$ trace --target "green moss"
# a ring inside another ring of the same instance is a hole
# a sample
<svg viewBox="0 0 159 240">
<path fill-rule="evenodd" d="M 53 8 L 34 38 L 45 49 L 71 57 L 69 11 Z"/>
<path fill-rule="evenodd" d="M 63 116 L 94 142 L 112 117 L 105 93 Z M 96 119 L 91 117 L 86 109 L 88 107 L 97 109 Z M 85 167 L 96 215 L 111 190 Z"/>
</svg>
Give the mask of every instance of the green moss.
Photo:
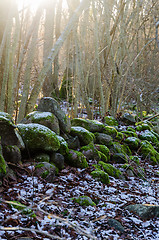
<svg viewBox="0 0 159 240">
<path fill-rule="evenodd" d="M 120 131 L 127 137 L 136 137 L 137 139 L 137 134 L 133 131 Z"/>
<path fill-rule="evenodd" d="M 79 126 L 84 128 L 91 132 L 102 132 L 104 128 L 104 124 L 103 124 L 100 122 L 95 120 L 91 120 L 79 118 L 73 118 L 71 122 L 72 126 Z"/>
<path fill-rule="evenodd" d="M 159 154 L 150 143 L 146 140 L 142 141 L 141 142 L 140 152 L 145 159 L 150 160 L 152 164 L 156 164 L 159 163 Z"/>
<path fill-rule="evenodd" d="M 142 124 L 136 126 L 136 130 L 139 131 L 147 130 L 151 130 L 151 128 L 148 124 L 144 123 L 140 123 Z"/>
<path fill-rule="evenodd" d="M 85 156 L 80 152 L 74 150 L 70 150 L 67 156 L 66 155 L 66 160 L 68 164 L 74 167 L 81 168 L 87 168 L 88 166 L 88 164 Z"/>
<path fill-rule="evenodd" d="M 127 127 L 127 131 L 135 132 L 137 131 L 133 128 L 129 126 Z"/>
<path fill-rule="evenodd" d="M 94 134 L 85 129 L 86 128 L 80 127 L 71 127 L 71 135 L 74 136 L 78 136 L 82 145 L 87 145 L 91 142 L 93 142 L 95 138 Z"/>
<path fill-rule="evenodd" d="M 127 144 L 122 144 L 124 145 L 121 145 L 121 147 L 123 151 L 124 154 L 125 152 L 128 156 L 132 155 L 132 153 L 129 147 L 130 146 L 125 145 Z"/>
<path fill-rule="evenodd" d="M 57 137 L 60 143 L 60 150 L 59 148 L 58 152 L 65 156 L 67 153 L 68 155 L 69 150 L 68 145 L 64 138 L 60 136 L 57 135 Z"/>
<path fill-rule="evenodd" d="M 96 170 L 91 172 L 92 177 L 98 180 L 99 181 L 100 181 L 105 184 L 109 184 L 110 183 L 109 176 L 108 174 L 101 170 Z"/>
<path fill-rule="evenodd" d="M 96 206 L 96 204 L 94 203 L 90 197 L 86 196 L 81 196 L 77 198 L 73 198 L 73 200 L 77 203 L 82 206 Z"/>
<path fill-rule="evenodd" d="M 118 141 L 122 141 L 124 138 L 124 134 L 120 132 L 119 131 L 116 137 L 116 138 Z"/>
<path fill-rule="evenodd" d="M 0 178 L 4 176 L 6 173 L 6 164 L 4 159 L 2 155 L 0 153 Z"/>
<path fill-rule="evenodd" d="M 151 141 L 152 143 L 156 143 L 158 140 L 156 136 L 150 131 L 148 130 L 144 130 L 146 131 L 142 131 L 139 135 L 139 137 L 142 141 L 143 140 Z"/>
<path fill-rule="evenodd" d="M 105 128 L 103 132 L 104 133 L 111 136 L 115 138 L 118 134 L 117 130 L 113 127 L 109 126 L 105 126 Z"/>
<path fill-rule="evenodd" d="M 108 147 L 104 145 L 96 144 L 95 143 L 95 147 L 96 147 L 98 151 L 103 152 L 101 153 L 105 154 L 105 155 L 109 161 L 110 157 L 110 151 Z"/>
<path fill-rule="evenodd" d="M 103 153 L 99 151 L 98 150 L 98 154 L 101 161 L 106 162 L 108 161 L 107 156 Z"/>
<path fill-rule="evenodd" d="M 120 170 L 119 170 L 112 165 L 101 161 L 99 161 L 98 164 L 101 168 L 102 167 L 103 170 L 107 173 L 108 173 L 108 175 L 118 178 L 119 178 L 119 177 L 121 174 Z"/>
<path fill-rule="evenodd" d="M 134 137 L 128 137 L 125 141 L 126 145 L 127 143 L 129 147 L 133 150 L 137 150 L 139 146 L 140 140 L 138 138 Z"/>
<path fill-rule="evenodd" d="M 35 169 L 38 168 L 44 167 L 44 163 L 40 163 L 36 165 L 35 168 Z"/>
<path fill-rule="evenodd" d="M 130 156 L 130 158 L 129 156 L 130 160 L 136 162 L 137 165 L 141 164 L 140 163 L 139 157 L 137 156 Z"/>
<path fill-rule="evenodd" d="M 118 126 L 118 122 L 117 121 L 114 117 L 110 116 L 106 116 L 104 119 L 104 122 L 109 126 Z"/>
<path fill-rule="evenodd" d="M 42 125 L 33 123 L 31 124 L 18 124 L 17 126 L 22 136 L 24 142 L 28 149 L 32 151 L 40 150 L 49 151 L 57 151 L 60 147 L 60 143 L 58 139 L 56 134 L 48 128 Z"/>
<path fill-rule="evenodd" d="M 49 171 L 47 170 L 45 170 L 45 171 L 41 173 L 41 177 L 44 179 L 49 175 Z"/>
</svg>

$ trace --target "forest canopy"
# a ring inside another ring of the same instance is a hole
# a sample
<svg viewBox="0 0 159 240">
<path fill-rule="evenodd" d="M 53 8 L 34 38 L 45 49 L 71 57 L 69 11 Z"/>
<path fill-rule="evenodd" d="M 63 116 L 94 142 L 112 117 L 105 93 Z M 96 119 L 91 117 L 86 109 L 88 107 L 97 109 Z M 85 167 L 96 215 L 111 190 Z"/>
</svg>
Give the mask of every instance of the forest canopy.
<svg viewBox="0 0 159 240">
<path fill-rule="evenodd" d="M 70 114 L 75 118 L 78 114 L 78 110 L 79 106 L 86 109 L 87 114 L 90 119 L 94 118 L 94 111 L 97 106 L 99 113 L 102 118 L 108 111 L 114 116 L 126 107 L 134 109 L 142 114 L 143 110 L 148 112 L 157 112 L 159 68 L 159 38 L 158 34 L 159 22 L 159 4 L 158 0 L 126 0 L 43 0 L 39 1 L 15 0 L 0 0 L 0 111 L 5 111 L 14 116 L 16 121 L 20 122 L 26 115 L 34 109 L 39 97 L 43 96 L 47 97 L 51 96 L 59 100 L 67 101 L 71 107 Z"/>
</svg>

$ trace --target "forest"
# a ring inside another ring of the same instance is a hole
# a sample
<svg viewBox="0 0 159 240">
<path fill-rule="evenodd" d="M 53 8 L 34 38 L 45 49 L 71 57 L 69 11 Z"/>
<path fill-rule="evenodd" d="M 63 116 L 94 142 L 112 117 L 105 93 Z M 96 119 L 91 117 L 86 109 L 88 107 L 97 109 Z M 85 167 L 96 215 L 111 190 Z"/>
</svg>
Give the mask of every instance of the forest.
<svg viewBox="0 0 159 240">
<path fill-rule="evenodd" d="M 81 240 L 92 239 L 118 239 L 155 240 L 159 239 L 159 190 L 157 186 L 159 182 L 159 4 L 158 0 L 24 0 L 0 0 L 0 239 L 20 240 L 43 239 L 77 239 Z"/>
</svg>

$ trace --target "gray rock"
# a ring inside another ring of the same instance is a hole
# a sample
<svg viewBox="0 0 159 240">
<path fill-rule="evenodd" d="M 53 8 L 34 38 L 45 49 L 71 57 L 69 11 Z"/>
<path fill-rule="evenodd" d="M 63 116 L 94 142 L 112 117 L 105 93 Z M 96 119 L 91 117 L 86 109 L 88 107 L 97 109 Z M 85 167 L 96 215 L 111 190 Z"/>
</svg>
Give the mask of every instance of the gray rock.
<svg viewBox="0 0 159 240">
<path fill-rule="evenodd" d="M 37 162 L 50 162 L 50 156 L 48 154 L 44 153 L 41 153 L 34 156 L 34 161 Z"/>
<path fill-rule="evenodd" d="M 12 146 L 6 145 L 8 146 L 3 146 L 3 153 L 4 159 L 8 162 L 10 162 L 16 164 L 21 163 L 21 153 L 20 149 L 16 146 Z"/>
<path fill-rule="evenodd" d="M 131 212 L 135 213 L 137 215 L 142 219 L 145 220 L 150 219 L 155 217 L 159 217 L 159 205 L 142 204 L 141 204 L 133 204 L 135 205 L 130 205 L 126 207 L 125 208 L 125 209 L 130 211 Z"/>
<path fill-rule="evenodd" d="M 71 124 L 70 120 L 66 115 L 64 111 L 62 110 L 60 106 L 56 100 L 50 97 L 45 97 L 41 99 L 39 104 L 37 110 L 43 112 L 50 112 L 54 114 L 57 118 L 59 122 L 60 128 L 61 131 L 65 133 L 69 133 L 71 129 Z"/>
<path fill-rule="evenodd" d="M 11 121 L 7 118 L 1 115 L 0 116 L 0 130 L 1 142 L 2 146 L 5 145 L 15 145 L 21 149 L 24 149 L 24 143 L 20 135 L 18 130 L 15 125 L 14 125 L 12 121 Z"/>
<path fill-rule="evenodd" d="M 73 118 L 71 122 L 72 126 L 79 126 L 84 128 L 91 132 L 103 132 L 104 128 L 105 128 L 104 124 L 103 124 L 100 122 L 96 120 L 91 120 L 79 118 Z"/>
<path fill-rule="evenodd" d="M 48 128 L 44 126 L 39 124 L 32 123 L 30 124 L 18 124 L 17 126 L 22 136 L 24 142 L 27 148 L 32 152 L 36 152 L 37 150 L 51 152 L 57 151 L 60 147 L 60 143 L 55 133 Z"/>
<path fill-rule="evenodd" d="M 112 140 L 113 140 L 111 136 L 103 133 L 95 133 L 96 141 L 96 143 L 108 146 L 111 146 L 112 144 Z"/>
<path fill-rule="evenodd" d="M 123 226 L 122 226 L 120 222 L 115 219 L 109 219 L 108 222 L 109 226 L 114 227 L 114 228 L 122 233 L 126 231 L 125 230 Z"/>
<path fill-rule="evenodd" d="M 134 116 L 129 113 L 126 113 L 122 116 L 121 120 L 125 123 L 134 125 L 136 122 L 136 121 L 134 117 Z"/>
<path fill-rule="evenodd" d="M 22 123 L 37 123 L 43 125 L 47 127 L 53 131 L 57 134 L 58 134 L 59 136 L 60 132 L 59 122 L 57 118 L 53 113 L 49 112 L 41 112 L 35 111 L 30 113 L 25 117 L 27 118 L 23 119 Z"/>
<path fill-rule="evenodd" d="M 79 136 L 78 137 L 80 141 L 81 145 L 87 145 L 92 142 L 93 142 L 95 137 L 93 133 L 92 133 L 86 129 L 82 127 L 71 127 L 71 130 L 70 134 L 75 137 L 75 136 Z"/>
<path fill-rule="evenodd" d="M 54 164 L 55 164 L 56 167 L 60 170 L 62 170 L 64 167 L 64 156 L 62 154 L 58 153 L 54 153 L 51 155 L 51 159 L 50 162 Z"/>
<path fill-rule="evenodd" d="M 127 156 L 125 154 L 121 153 L 115 153 L 111 156 L 111 160 L 116 163 L 122 164 L 123 163 L 127 163 L 128 161 Z"/>
<path fill-rule="evenodd" d="M 56 171 L 56 170 L 55 166 L 47 162 L 42 162 L 37 164 L 36 163 L 35 169 L 35 173 L 34 171 L 35 176 L 41 177 L 45 179 L 48 182 L 52 183 L 55 177 Z"/>
</svg>

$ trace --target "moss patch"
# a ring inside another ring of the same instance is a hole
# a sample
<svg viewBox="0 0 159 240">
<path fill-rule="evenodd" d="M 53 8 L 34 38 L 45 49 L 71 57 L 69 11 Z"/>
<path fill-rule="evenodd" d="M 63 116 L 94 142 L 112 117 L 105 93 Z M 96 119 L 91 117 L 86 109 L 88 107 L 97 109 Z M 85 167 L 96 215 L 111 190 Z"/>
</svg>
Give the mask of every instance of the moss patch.
<svg viewBox="0 0 159 240">
<path fill-rule="evenodd" d="M 95 138 L 94 134 L 85 129 L 86 128 L 80 127 L 71 127 L 71 135 L 74 136 L 78 136 L 80 140 L 81 145 L 87 145 L 91 142 L 93 142 Z"/>
<path fill-rule="evenodd" d="M 114 117 L 110 116 L 106 116 L 104 119 L 105 124 L 107 124 L 109 126 L 118 126 L 118 122 Z"/>
<path fill-rule="evenodd" d="M 96 206 L 96 204 L 94 203 L 90 197 L 86 196 L 81 196 L 77 198 L 73 198 L 73 200 L 77 203 L 82 206 Z"/>
<path fill-rule="evenodd" d="M 142 141 L 141 140 L 141 145 L 140 152 L 143 156 L 145 158 L 148 160 L 150 160 L 152 164 L 156 164 L 159 163 L 159 154 L 154 148 L 151 144 L 152 143 L 150 143 L 146 140 Z"/>
<path fill-rule="evenodd" d="M 68 164 L 74 167 L 81 168 L 87 168 L 88 166 L 88 164 L 85 156 L 80 152 L 74 150 L 70 150 L 67 156 L 66 155 L 66 160 Z"/>
<path fill-rule="evenodd" d="M 98 180 L 99 181 L 100 181 L 105 184 L 109 184 L 110 183 L 109 176 L 107 173 L 101 170 L 94 170 L 96 171 L 92 171 L 91 174 L 93 177 L 94 178 Z"/>
<path fill-rule="evenodd" d="M 127 143 L 129 147 L 133 150 L 137 150 L 139 146 L 140 140 L 138 138 L 134 137 L 128 137 L 125 141 L 126 145 Z"/>
<path fill-rule="evenodd" d="M 119 177 L 121 174 L 120 170 L 119 170 L 112 165 L 101 161 L 99 161 L 98 164 L 100 167 L 102 171 L 102 169 L 107 173 L 109 173 L 107 174 L 116 178 L 120 178 Z"/>
</svg>

